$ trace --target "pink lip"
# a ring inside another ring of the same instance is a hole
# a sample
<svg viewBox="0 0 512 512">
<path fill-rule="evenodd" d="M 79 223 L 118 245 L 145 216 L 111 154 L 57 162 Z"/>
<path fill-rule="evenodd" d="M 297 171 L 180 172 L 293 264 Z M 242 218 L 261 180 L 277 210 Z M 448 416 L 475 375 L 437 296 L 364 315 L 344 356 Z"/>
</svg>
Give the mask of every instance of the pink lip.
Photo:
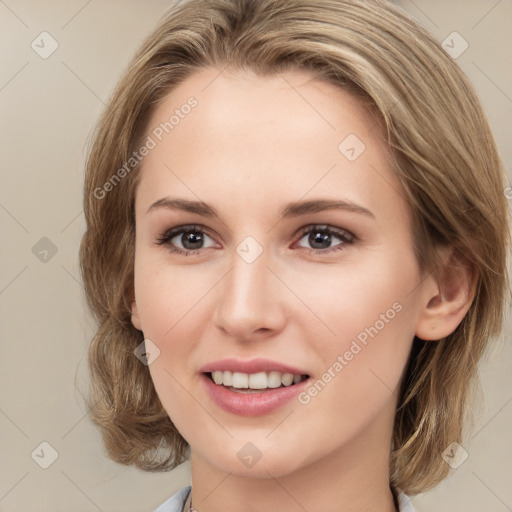
<svg viewBox="0 0 512 512">
<path fill-rule="evenodd" d="M 200 369 L 200 372 L 205 373 L 212 372 L 216 370 L 221 371 L 233 371 L 251 374 L 253 373 L 264 372 L 277 371 L 281 373 L 290 373 L 296 375 L 300 375 L 307 374 L 307 371 L 303 370 L 271 360 L 262 358 L 258 358 L 250 360 L 243 360 L 232 358 L 227 358 L 207 364 Z"/>
<path fill-rule="evenodd" d="M 207 375 L 203 374 L 200 378 L 204 383 L 208 394 L 215 404 L 224 410 L 231 413 L 242 416 L 259 416 L 271 413 L 286 403 L 290 401 L 308 385 L 310 384 L 310 379 L 306 379 L 299 383 L 286 387 L 271 389 L 262 392 L 246 394 L 233 391 L 221 385 L 215 384 Z"/>
<path fill-rule="evenodd" d="M 310 383 L 310 378 L 290 386 L 271 389 L 255 393 L 245 393 L 233 391 L 221 385 L 217 385 L 205 374 L 215 371 L 236 371 L 250 374 L 254 373 L 275 371 L 297 375 L 306 375 L 306 371 L 263 358 L 245 361 L 232 358 L 217 361 L 206 365 L 201 368 L 201 378 L 212 401 L 219 407 L 228 412 L 242 416 L 258 416 L 271 413 L 291 400 Z"/>
</svg>

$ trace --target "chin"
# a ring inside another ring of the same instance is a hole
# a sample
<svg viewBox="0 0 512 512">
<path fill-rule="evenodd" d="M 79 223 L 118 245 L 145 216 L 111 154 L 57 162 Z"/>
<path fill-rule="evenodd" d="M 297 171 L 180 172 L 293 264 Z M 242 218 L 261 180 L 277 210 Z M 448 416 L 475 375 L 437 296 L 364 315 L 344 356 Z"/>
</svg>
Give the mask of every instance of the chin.
<svg viewBox="0 0 512 512">
<path fill-rule="evenodd" d="M 218 453 L 205 453 L 204 458 L 208 459 L 210 464 L 225 473 L 230 473 L 234 476 L 262 479 L 284 476 L 300 469 L 309 464 L 304 458 L 303 448 L 277 446 L 267 443 L 265 447 L 258 448 L 258 443 L 242 442 L 234 440 L 231 444 L 227 445 Z"/>
</svg>

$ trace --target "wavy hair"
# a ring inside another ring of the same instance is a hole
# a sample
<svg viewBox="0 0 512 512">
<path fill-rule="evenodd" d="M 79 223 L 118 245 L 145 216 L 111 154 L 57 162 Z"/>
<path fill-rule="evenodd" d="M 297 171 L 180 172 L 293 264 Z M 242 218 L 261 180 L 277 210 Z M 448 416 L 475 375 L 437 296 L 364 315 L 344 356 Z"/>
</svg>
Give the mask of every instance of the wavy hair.
<svg viewBox="0 0 512 512">
<path fill-rule="evenodd" d="M 166 95 L 195 71 L 207 67 L 251 70 L 264 77 L 291 69 L 305 70 L 356 95 L 367 108 L 377 113 L 394 157 L 394 169 L 404 188 L 414 218 L 414 252 L 422 270 L 431 273 L 437 268 L 436 249 L 440 243 L 459 249 L 477 270 L 476 295 L 465 317 L 453 333 L 437 341 L 425 342 L 415 337 L 404 374 L 395 417 L 390 465 L 390 484 L 411 495 L 430 489 L 447 476 L 449 468 L 440 455 L 452 441 L 462 442 L 473 386 L 478 380 L 477 365 L 490 341 L 501 332 L 508 284 L 507 259 L 509 242 L 508 207 L 504 192 L 506 177 L 489 125 L 478 97 L 463 71 L 424 28 L 393 4 L 382 0 L 192 0 L 174 4 L 135 54 L 113 92 L 93 134 L 86 163 L 84 190 L 85 233 L 80 244 L 80 266 L 88 305 L 98 326 L 89 348 L 91 387 L 88 403 L 92 421 L 100 427 L 108 455 L 117 462 L 152 471 L 170 470 L 188 458 L 190 447 L 171 422 L 156 393 L 147 367 L 134 358 L 134 350 L 144 339 L 131 323 L 131 302 L 133 298 L 135 229 L 134 206 L 139 164 L 121 174 L 123 179 L 112 181 L 138 148 L 147 128 L 148 119 Z"/>
</svg>

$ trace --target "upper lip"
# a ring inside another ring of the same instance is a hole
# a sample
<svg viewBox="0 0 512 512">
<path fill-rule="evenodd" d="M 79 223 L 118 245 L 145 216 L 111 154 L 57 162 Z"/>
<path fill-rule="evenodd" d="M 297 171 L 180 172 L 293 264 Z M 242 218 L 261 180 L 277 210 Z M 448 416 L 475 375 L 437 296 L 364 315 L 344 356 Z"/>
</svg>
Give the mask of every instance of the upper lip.
<svg viewBox="0 0 512 512">
<path fill-rule="evenodd" d="M 200 370 L 201 372 L 206 373 L 217 371 L 228 371 L 245 373 L 250 374 L 264 372 L 276 371 L 282 373 L 288 373 L 296 375 L 307 375 L 307 372 L 298 368 L 272 360 L 263 358 L 257 358 L 248 360 L 244 360 L 233 358 L 227 358 L 209 363 L 203 366 Z"/>
</svg>

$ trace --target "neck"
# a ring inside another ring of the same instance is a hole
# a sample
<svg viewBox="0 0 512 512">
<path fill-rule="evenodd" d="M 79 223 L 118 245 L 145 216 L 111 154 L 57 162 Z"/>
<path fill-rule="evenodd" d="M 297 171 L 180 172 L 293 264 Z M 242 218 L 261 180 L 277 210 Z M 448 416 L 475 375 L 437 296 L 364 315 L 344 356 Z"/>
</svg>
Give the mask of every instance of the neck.
<svg viewBox="0 0 512 512">
<path fill-rule="evenodd" d="M 282 512 L 302 512 L 306 510 L 321 510 L 327 512 L 396 512 L 395 502 L 389 483 L 389 460 L 391 441 L 383 439 L 381 434 L 389 430 L 374 422 L 365 432 L 361 432 L 355 439 L 314 462 L 293 472 L 277 477 L 273 476 L 271 471 L 267 471 L 268 478 L 253 478 L 228 472 L 223 472 L 196 453 L 192 452 L 191 460 L 192 476 L 192 505 L 197 512 L 238 512 L 242 510 L 249 512 L 267 512 L 271 510 L 278 510 Z"/>
</svg>

